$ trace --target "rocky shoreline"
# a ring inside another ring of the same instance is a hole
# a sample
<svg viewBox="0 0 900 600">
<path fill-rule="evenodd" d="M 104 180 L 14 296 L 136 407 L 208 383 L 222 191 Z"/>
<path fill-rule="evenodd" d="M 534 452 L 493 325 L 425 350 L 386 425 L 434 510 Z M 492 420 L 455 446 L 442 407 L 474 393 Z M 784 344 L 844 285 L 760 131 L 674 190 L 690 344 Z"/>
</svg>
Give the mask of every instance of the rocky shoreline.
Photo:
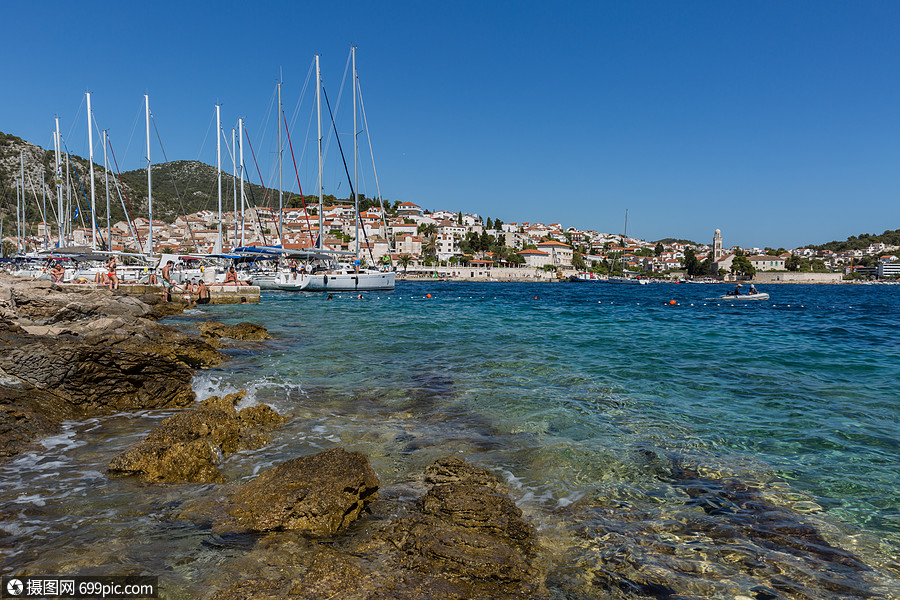
<svg viewBox="0 0 900 600">
<path fill-rule="evenodd" d="M 70 291 L 48 282 L 0 277 L 0 461 L 39 447 L 38 440 L 59 431 L 64 421 L 139 410 L 185 408 L 163 421 L 143 439 L 113 458 L 106 473 L 110 477 L 135 477 L 150 484 L 202 482 L 220 485 L 212 495 L 223 500 L 186 502 L 182 517 L 202 524 L 211 523 L 217 533 L 260 535 L 259 542 L 215 599 L 300 597 L 389 598 L 545 598 L 535 528 L 524 520 L 506 488 L 487 471 L 454 458 L 437 461 L 423 476 L 428 491 L 416 499 L 390 499 L 371 505 L 379 496 L 379 480 L 365 455 L 338 448 L 284 461 L 242 485 L 228 484 L 217 466 L 229 454 L 268 443 L 268 435 L 286 420 L 266 405 L 235 409 L 244 392 L 197 402 L 190 383 L 194 369 L 216 366 L 226 358 L 218 349 L 222 339 L 267 340 L 266 329 L 247 323 L 231 326 L 215 322 L 197 324 L 197 336 L 159 323 L 158 319 L 180 312 L 185 306 L 166 303 L 152 295 L 133 297 L 102 290 Z M 307 550 L 299 557 L 285 551 L 286 535 L 300 535 Z M 277 577 L 259 574 L 260 565 L 284 561 Z"/>
<path fill-rule="evenodd" d="M 202 597 L 223 600 L 283 598 L 406 599 L 692 598 L 717 597 L 763 600 L 790 598 L 882 598 L 872 567 L 817 528 L 815 521 L 774 501 L 759 488 L 652 450 L 640 452 L 648 490 L 663 489 L 675 499 L 665 519 L 639 494 L 633 497 L 601 490 L 545 515 L 540 535 L 535 517 L 526 518 L 509 489 L 488 470 L 455 457 L 441 458 L 410 479 L 384 486 L 364 454 L 336 448 L 283 460 L 239 482 L 228 480 L 221 465 L 232 455 L 268 444 L 289 419 L 262 404 L 239 409 L 244 392 L 197 400 L 190 384 L 195 370 L 219 365 L 227 358 L 220 350 L 227 339 L 257 341 L 269 339 L 265 328 L 248 323 L 229 325 L 211 321 L 180 329 L 157 322 L 184 309 L 151 296 L 133 297 L 102 290 L 68 291 L 47 282 L 0 277 L 0 461 L 41 447 L 40 438 L 57 433 L 66 421 L 151 409 L 179 409 L 135 443 L 113 456 L 102 476 L 111 481 L 129 477 L 165 500 L 163 513 L 209 543 L 236 544 L 241 551 L 222 558 L 221 572 Z M 176 583 L 168 590 L 163 579 L 163 598 L 194 597 Z"/>
</svg>

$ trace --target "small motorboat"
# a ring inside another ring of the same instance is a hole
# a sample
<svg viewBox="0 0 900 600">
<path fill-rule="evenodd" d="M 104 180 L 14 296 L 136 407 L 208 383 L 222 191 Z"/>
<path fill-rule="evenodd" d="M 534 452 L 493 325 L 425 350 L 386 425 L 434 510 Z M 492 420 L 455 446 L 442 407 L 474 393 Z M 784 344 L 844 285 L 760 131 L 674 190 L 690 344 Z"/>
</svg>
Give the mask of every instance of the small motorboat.
<svg viewBox="0 0 900 600">
<path fill-rule="evenodd" d="M 716 298 L 716 300 L 731 301 L 755 301 L 768 300 L 770 296 L 768 293 L 760 292 L 750 294 L 734 294 L 730 293 Z"/>
</svg>

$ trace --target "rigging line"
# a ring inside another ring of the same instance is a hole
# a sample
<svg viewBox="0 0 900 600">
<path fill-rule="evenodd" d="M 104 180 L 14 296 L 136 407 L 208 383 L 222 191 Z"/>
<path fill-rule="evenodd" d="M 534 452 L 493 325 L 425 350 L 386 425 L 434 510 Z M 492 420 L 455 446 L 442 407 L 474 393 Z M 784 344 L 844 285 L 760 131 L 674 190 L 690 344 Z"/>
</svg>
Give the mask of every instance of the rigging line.
<svg viewBox="0 0 900 600">
<path fill-rule="evenodd" d="M 71 161 L 71 168 L 80 189 L 86 205 L 85 211 L 92 212 L 88 204 L 88 199 L 82 183 L 76 168 L 75 161 Z M 80 219 L 81 217 L 82 228 L 86 227 L 83 214 L 80 210 L 77 195 L 75 196 L 76 208 L 79 212 Z M 96 222 L 95 215 L 91 212 L 92 231 Z M 65 144 L 64 145 L 67 153 L 71 154 Z"/>
<path fill-rule="evenodd" d="M 45 230 L 47 224 L 46 220 L 41 204 L 40 200 L 37 196 L 33 178 L 30 177 L 31 174 L 29 172 L 29 181 L 35 201 L 38 211 L 41 216 L 41 220 L 45 225 Z"/>
<path fill-rule="evenodd" d="M 311 227 L 304 197 L 297 167 L 296 159 L 295 159 L 289 130 L 286 130 L 287 136 L 292 159 L 294 167 L 301 199 L 307 224 L 307 231 L 309 232 L 311 247 L 314 245 L 314 240 L 312 237 Z M 285 125 L 287 129 L 287 122 L 285 116 Z M 282 246 L 284 245 L 282 239 Z"/>
<path fill-rule="evenodd" d="M 245 124 L 244 130 L 251 153 L 261 182 L 261 186 L 265 192 L 265 196 L 264 200 L 268 200 L 268 190 L 262 181 L 261 174 L 259 170 L 259 166 L 257 162 L 250 138 L 248 129 Z M 259 211 L 255 210 L 257 222 L 260 229 L 261 235 L 264 245 L 267 245 L 265 234 L 265 230 L 262 225 L 263 225 L 259 215 Z M 255 201 L 252 183 L 250 186 L 251 198 L 254 204 L 254 209 L 257 206 Z"/>
<path fill-rule="evenodd" d="M 111 140 L 108 136 L 107 140 L 108 146 L 114 162 L 118 182 L 116 188 L 119 193 L 121 202 L 123 194 L 124 196 L 123 209 L 125 213 L 125 217 L 129 224 L 129 228 L 131 228 L 134 220 L 133 215 L 133 210 L 123 182 L 122 183 L 121 174 L 113 148 L 111 144 Z M 140 252 L 143 247 L 143 242 L 140 237 L 139 233 L 132 229 L 132 234 L 137 244 L 137 250 Z M 124 206 L 127 202 L 127 208 Z"/>
<path fill-rule="evenodd" d="M 86 101 L 86 98 L 83 94 L 79 107 L 76 112 L 75 118 L 72 123 L 66 137 L 66 139 L 70 138 L 74 129 L 79 121 L 80 113 L 81 109 L 84 105 Z"/>
<path fill-rule="evenodd" d="M 266 186 L 266 185 L 262 178 L 260 170 L 246 125 L 244 129 L 247 136 L 248 145 L 250 148 L 252 157 L 260 179 L 261 185 L 265 192 L 263 200 L 265 204 L 264 205 L 270 216 L 271 217 L 271 200 L 269 196 L 270 188 Z M 257 209 L 257 221 L 260 227 L 261 234 L 265 244 L 265 234 L 263 233 L 262 220 Z M 275 219 L 271 218 L 271 220 L 274 226 L 276 223 Z"/>
<path fill-rule="evenodd" d="M 4 181 L 3 188 L 3 197 L 6 207 L 7 212 L 8 214 L 12 212 L 12 210 L 7 192 L 9 188 L 8 184 Z"/>
<path fill-rule="evenodd" d="M 384 208 L 384 202 L 381 193 L 376 169 L 372 142 L 362 95 L 361 87 L 358 81 L 356 83 L 364 130 L 365 130 L 369 147 L 376 189 L 382 213 L 382 222 L 386 236 L 387 235 L 386 214 Z M 389 259 L 389 264 L 394 265 L 390 257 L 390 253 L 388 253 Z"/>
<path fill-rule="evenodd" d="M 266 111 L 262 126 L 259 146 L 262 150 L 266 144 L 266 136 L 268 129 L 268 124 L 272 117 L 277 97 L 277 86 L 272 93 L 269 104 Z M 272 166 L 272 175 L 269 182 L 270 186 L 274 180 L 274 176 L 276 167 Z M 265 197 L 266 207 L 269 208 L 270 199 L 267 191 Z M 264 189 L 268 189 L 265 182 L 260 175 L 260 184 Z M 280 129 L 280 119 L 276 117 L 276 127 Z"/>
<path fill-rule="evenodd" d="M 295 127 L 297 119 L 298 119 L 302 102 L 310 83 L 314 67 L 315 61 L 311 61 L 309 69 L 296 105 L 294 113 L 291 120 L 290 128 Z M 301 155 L 300 164 L 304 164 L 304 160 L 306 145 L 305 142 L 301 149 Z M 310 114 L 310 120 L 307 131 L 307 140 L 310 126 L 311 128 L 313 111 L 311 109 Z"/>
<path fill-rule="evenodd" d="M 295 126 L 306 91 L 310 82 L 314 66 L 314 61 L 311 61 L 306 78 L 303 85 L 294 110 L 291 121 L 291 127 Z"/>
<path fill-rule="evenodd" d="M 139 120 L 144 107 L 143 102 L 141 102 L 134 120 L 131 132 L 125 151 L 123 155 L 123 164 L 127 158 L 127 155 Z"/>
<path fill-rule="evenodd" d="M 207 129 L 202 143 L 196 159 L 199 162 L 205 147 L 206 142 L 208 138 L 208 135 L 212 127 L 213 118 L 211 115 L 209 120 Z"/>
<path fill-rule="evenodd" d="M 174 177 L 174 173 L 172 169 L 168 169 L 176 197 L 178 200 L 182 215 L 184 216 L 195 252 L 198 252 L 198 245 L 188 219 L 182 196 L 178 190 L 177 183 Z M 169 163 L 154 116 L 151 111 L 150 115 L 160 148 L 166 164 Z"/>
<path fill-rule="evenodd" d="M 334 111 L 336 112 L 339 110 L 346 80 L 351 63 L 352 51 L 348 56 L 339 89 L 339 94 Z M 332 140 L 339 135 L 335 126 L 333 130 L 329 131 L 325 140 L 323 151 L 323 162 L 328 155 L 328 153 Z M 321 82 L 322 90 L 325 91 L 324 76 Z M 340 185 L 338 182 L 338 186 L 335 190 L 335 197 Z M 324 182 L 320 182 L 320 185 L 324 187 Z M 323 178 L 325 177 L 324 170 L 323 172 Z M 340 147 L 340 143 L 338 140 L 338 144 Z"/>
<path fill-rule="evenodd" d="M 353 183 L 350 176 L 346 160 L 340 142 L 339 137 L 335 135 L 340 153 L 342 158 L 343 164 L 350 188 L 350 194 L 351 200 L 354 196 L 354 192 Z M 333 115 L 327 95 L 323 86 L 323 94 L 325 98 L 333 128 L 336 130 L 336 126 Z M 368 239 L 364 226 L 362 229 L 368 247 Z M 356 218 L 357 222 L 362 223 L 359 213 L 357 211 Z M 369 246 L 369 252 L 374 264 L 374 259 L 371 248 Z M 359 244 L 358 239 L 355 243 Z"/>
</svg>

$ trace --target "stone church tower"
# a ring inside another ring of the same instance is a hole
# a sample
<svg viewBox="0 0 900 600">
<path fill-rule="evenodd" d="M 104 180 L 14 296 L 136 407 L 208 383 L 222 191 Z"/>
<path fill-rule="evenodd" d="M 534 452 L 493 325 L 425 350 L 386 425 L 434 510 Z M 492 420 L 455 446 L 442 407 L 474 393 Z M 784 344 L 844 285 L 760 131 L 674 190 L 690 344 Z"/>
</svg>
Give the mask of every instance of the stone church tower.
<svg viewBox="0 0 900 600">
<path fill-rule="evenodd" d="M 715 232 L 713 242 L 713 258 L 712 262 L 718 262 L 724 255 L 722 247 L 722 237 L 720 229 L 716 229 Z"/>
</svg>

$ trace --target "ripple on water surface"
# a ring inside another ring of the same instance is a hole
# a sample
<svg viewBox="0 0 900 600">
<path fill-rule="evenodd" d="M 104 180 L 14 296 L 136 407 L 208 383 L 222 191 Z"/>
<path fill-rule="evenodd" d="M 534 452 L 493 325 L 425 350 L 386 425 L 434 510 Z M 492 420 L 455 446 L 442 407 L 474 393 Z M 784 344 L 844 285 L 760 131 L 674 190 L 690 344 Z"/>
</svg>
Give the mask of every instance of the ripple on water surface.
<svg viewBox="0 0 900 600">
<path fill-rule="evenodd" d="M 671 285 L 648 286 L 403 283 L 394 291 L 364 297 L 270 294 L 257 306 L 210 306 L 201 318 L 264 323 L 277 339 L 260 351 L 232 353 L 226 365 L 199 374 L 193 383 L 199 398 L 247 389 L 242 406 L 264 402 L 292 418 L 265 447 L 230 456 L 221 467 L 229 481 L 244 481 L 282 460 L 337 446 L 366 452 L 386 488 L 408 485 L 432 460 L 452 453 L 489 468 L 509 484 L 520 507 L 540 528 L 551 566 L 549 587 L 568 597 L 664 597 L 837 598 L 897 596 L 900 537 L 897 460 L 900 355 L 894 334 L 900 302 L 887 290 L 805 286 L 771 286 L 772 302 L 743 307 L 703 301 L 719 293 L 707 286 Z M 216 498 L 216 486 L 149 486 L 104 475 L 109 458 L 144 434 L 167 413 L 143 413 L 68 424 L 60 435 L 44 440 L 45 449 L 2 464 L 3 567 L 10 572 L 69 572 L 104 565 L 159 573 L 186 598 L 216 578 L 217 571 L 253 546 L 253 539 L 224 538 L 179 516 L 187 498 Z"/>
</svg>

